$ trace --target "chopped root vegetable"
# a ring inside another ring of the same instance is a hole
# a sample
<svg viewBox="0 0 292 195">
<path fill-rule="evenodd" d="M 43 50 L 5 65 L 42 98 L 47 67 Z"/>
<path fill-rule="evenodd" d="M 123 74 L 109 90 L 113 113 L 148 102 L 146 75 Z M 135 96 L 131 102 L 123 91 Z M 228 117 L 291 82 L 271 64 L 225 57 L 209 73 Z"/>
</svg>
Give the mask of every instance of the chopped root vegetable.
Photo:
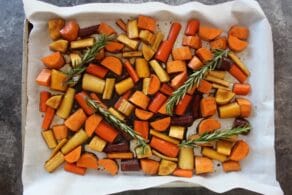
<svg viewBox="0 0 292 195">
<path fill-rule="evenodd" d="M 147 107 L 149 103 L 150 100 L 151 99 L 142 92 L 140 91 L 135 91 L 135 92 L 129 99 L 129 101 L 136 105 L 137 106 L 145 110 Z"/>
<path fill-rule="evenodd" d="M 117 163 L 113 160 L 109 159 L 101 159 L 97 161 L 99 162 L 98 163 L 99 167 L 102 167 L 103 168 L 113 176 L 117 174 L 118 172 L 118 167 Z"/>
<path fill-rule="evenodd" d="M 78 167 L 77 165 L 70 163 L 66 162 L 68 163 L 65 163 L 64 168 L 65 171 L 80 175 L 85 175 L 86 169 L 87 168 Z"/>
<path fill-rule="evenodd" d="M 106 141 L 111 143 L 115 140 L 118 135 L 118 131 L 106 122 L 105 121 L 101 121 L 95 130 L 95 133 L 100 137 Z"/>
<path fill-rule="evenodd" d="M 153 175 L 157 174 L 159 166 L 159 162 L 153 160 L 147 159 L 141 159 L 140 162 L 142 170 L 146 175 Z"/>
<path fill-rule="evenodd" d="M 166 102 L 167 98 L 166 96 L 161 93 L 157 92 L 159 93 L 156 93 L 156 94 L 151 102 L 148 107 L 148 110 L 154 113 L 155 113 L 160 109 L 164 102 Z"/>
<path fill-rule="evenodd" d="M 101 34 L 109 35 L 116 34 L 116 32 L 112 27 L 107 24 L 103 22 L 101 23 L 100 23 L 98 28 L 98 32 Z"/>
<path fill-rule="evenodd" d="M 64 125 L 57 125 L 53 126 L 53 129 L 54 135 L 57 140 L 61 140 L 67 138 L 68 134 L 68 128 Z"/>
<path fill-rule="evenodd" d="M 214 40 L 215 41 L 210 42 L 210 45 L 211 49 L 218 49 L 225 50 L 227 47 L 227 41 L 226 37 L 221 37 Z"/>
<path fill-rule="evenodd" d="M 135 120 L 134 123 L 134 130 L 140 134 L 143 138 L 147 140 L 148 139 L 149 129 L 149 122 L 147 121 L 143 121 Z"/>
<path fill-rule="evenodd" d="M 45 130 L 49 129 L 55 115 L 55 109 L 51 108 L 52 107 L 47 107 L 44 118 L 43 117 L 42 129 Z"/>
<path fill-rule="evenodd" d="M 145 16 L 142 15 L 138 16 L 138 24 L 137 22 L 138 28 L 148 30 L 152 32 L 155 32 L 156 28 L 156 20 L 153 18 L 149 16 Z"/>
<path fill-rule="evenodd" d="M 73 131 L 77 131 L 81 128 L 85 121 L 86 121 L 87 117 L 83 110 L 81 109 L 79 109 L 70 116 L 69 117 L 64 123 L 69 129 Z"/>
<path fill-rule="evenodd" d="M 211 116 L 215 114 L 217 109 L 216 102 L 214 97 L 206 97 L 201 100 L 200 105 L 201 113 L 203 117 Z"/>
<path fill-rule="evenodd" d="M 135 115 L 138 119 L 143 120 L 149 120 L 154 114 L 151 112 L 146 111 L 138 108 L 136 108 L 135 111 Z"/>
<path fill-rule="evenodd" d="M 81 148 L 82 150 L 81 146 L 76 147 L 74 150 L 73 150 L 67 154 L 66 154 L 64 158 L 66 162 L 71 163 L 77 162 L 79 159 L 81 155 Z"/>
<path fill-rule="evenodd" d="M 174 90 L 171 88 L 173 87 L 171 87 L 167 84 L 163 83 L 160 89 L 160 92 L 164 93 L 164 94 L 169 96 L 172 95 L 172 94 Z"/>
<path fill-rule="evenodd" d="M 146 92 L 150 95 L 153 95 L 157 92 L 159 91 L 161 83 L 159 79 L 156 75 L 152 74 L 151 74 L 150 78 L 151 77 L 148 89 L 148 92 Z"/>
<path fill-rule="evenodd" d="M 196 19 L 190 19 L 189 21 L 188 19 L 187 25 L 185 31 L 185 35 L 190 35 L 188 36 L 196 35 L 197 31 L 198 32 L 200 24 L 200 21 Z"/>
<path fill-rule="evenodd" d="M 201 135 L 205 133 L 209 133 L 214 131 L 220 128 L 221 128 L 221 124 L 218 120 L 211 118 L 207 118 L 209 119 L 205 119 L 200 122 L 198 126 L 198 134 Z"/>
<path fill-rule="evenodd" d="M 175 113 L 178 115 L 184 115 L 192 99 L 192 96 L 191 96 L 187 94 L 186 94 L 177 105 L 175 109 Z"/>
<path fill-rule="evenodd" d="M 199 31 L 199 35 L 201 39 L 205 41 L 209 41 L 213 40 L 219 36 L 222 32 L 223 31 L 217 28 L 204 26 L 200 25 Z"/>
<path fill-rule="evenodd" d="M 174 77 L 171 81 L 171 87 L 175 89 L 179 88 L 180 86 L 184 84 L 187 79 L 187 72 L 183 72 L 179 74 Z"/>
<path fill-rule="evenodd" d="M 85 122 L 85 130 L 89 137 L 92 136 L 92 135 L 99 124 L 102 120 L 103 119 L 100 115 L 96 114 L 93 114 L 87 118 Z"/>
<path fill-rule="evenodd" d="M 232 91 L 237 95 L 248 95 L 250 93 L 251 89 L 251 88 L 250 84 L 246 83 L 242 84 L 240 83 L 235 83 L 234 82 Z"/>
<path fill-rule="evenodd" d="M 101 66 L 91 63 L 90 63 L 86 69 L 86 72 L 93 75 L 98 77 L 100 78 L 104 78 L 108 72 L 109 70 Z"/>
<path fill-rule="evenodd" d="M 251 102 L 247 99 L 243 98 L 237 98 L 236 101 L 240 107 L 240 116 L 243 117 L 249 117 L 251 114 L 252 106 Z"/>
<path fill-rule="evenodd" d="M 245 142 L 246 141 L 241 140 L 237 141 L 233 147 L 232 151 L 229 157 L 231 160 L 236 161 L 240 161 L 244 159 L 248 155 L 249 151 L 249 145 Z"/>
<path fill-rule="evenodd" d="M 173 173 L 173 175 L 181 177 L 191 178 L 193 175 L 193 170 L 183 169 L 178 169 L 180 168 L 176 169 Z"/>
<path fill-rule="evenodd" d="M 207 48 L 203 47 L 201 48 L 197 50 L 196 49 L 196 54 L 200 59 L 203 63 L 206 63 L 213 59 L 213 55 L 212 52 Z"/>
<path fill-rule="evenodd" d="M 230 161 L 232 160 L 224 162 L 223 161 L 222 165 L 224 172 L 240 171 L 241 169 L 240 163 L 236 161 Z"/>
<path fill-rule="evenodd" d="M 125 46 L 121 43 L 112 41 L 110 42 L 108 42 L 105 47 L 105 50 L 109 52 L 116 53 L 121 51 L 124 47 Z"/>
<path fill-rule="evenodd" d="M 77 163 L 76 163 L 78 167 L 88 168 L 93 169 L 98 169 L 98 161 L 97 157 L 93 154 L 89 153 L 84 153 L 84 155 L 83 153 L 79 159 L 78 159 Z"/>
<path fill-rule="evenodd" d="M 198 70 L 202 68 L 203 64 L 202 62 L 198 57 L 194 55 L 190 61 L 189 60 L 188 67 L 194 70 Z"/>
<path fill-rule="evenodd" d="M 82 91 L 83 92 L 80 92 L 75 95 L 75 99 L 76 101 L 83 110 L 87 115 L 90 115 L 94 113 L 94 110 L 88 105 L 86 99 L 88 98 L 88 94 L 87 96 L 86 92 Z"/>
<path fill-rule="evenodd" d="M 192 54 L 190 48 L 188 47 L 183 46 L 185 47 L 176 48 L 172 50 L 172 56 L 174 60 L 190 60 L 192 58 Z"/>
<path fill-rule="evenodd" d="M 185 61 L 179 60 L 174 60 L 176 61 L 171 61 L 167 62 L 166 69 L 168 74 L 169 72 L 169 74 L 176 73 L 185 72 L 186 70 L 186 65 Z"/>
<path fill-rule="evenodd" d="M 119 58 L 112 56 L 108 56 L 106 57 L 101 61 L 101 65 L 102 65 L 118 75 L 121 75 L 122 73 L 122 64 Z"/>
<path fill-rule="evenodd" d="M 158 131 L 166 131 L 170 125 L 171 119 L 170 117 L 164 117 L 166 118 L 159 119 L 150 123 L 151 127 Z"/>
<path fill-rule="evenodd" d="M 50 86 L 51 74 L 51 70 L 47 69 L 42 69 L 42 70 L 39 74 L 36 79 L 37 84 L 41 86 L 45 86 L 49 87 Z"/>
<path fill-rule="evenodd" d="M 243 40 L 247 40 L 249 36 L 249 30 L 248 28 L 244 26 L 235 25 L 231 27 L 229 31 L 229 35 L 231 35 L 238 38 L 239 39 Z"/>
<path fill-rule="evenodd" d="M 48 68 L 53 69 L 58 69 L 62 68 L 65 63 L 65 61 L 62 54 L 59 52 L 55 52 L 47 56 L 42 58 L 42 61 Z"/>
<path fill-rule="evenodd" d="M 195 156 L 195 170 L 196 174 L 209 173 L 210 173 L 214 172 L 214 168 L 213 161 L 210 159 L 205 157 L 201 157 L 197 156 L 196 158 Z"/>
<path fill-rule="evenodd" d="M 247 79 L 247 77 L 244 72 L 240 71 L 242 70 L 237 66 L 238 65 L 232 64 L 229 70 L 229 73 L 241 83 L 244 83 Z"/>
<path fill-rule="evenodd" d="M 66 40 L 71 41 L 72 41 L 76 40 L 78 37 L 79 28 L 79 24 L 74 20 L 72 20 L 67 22 L 66 23 L 65 25 L 60 31 L 61 36 Z"/>
<path fill-rule="evenodd" d="M 197 35 L 193 36 L 184 36 L 182 44 L 184 46 L 189 46 L 189 47 L 194 49 L 198 49 L 202 47 L 202 43 L 200 37 Z"/>
<path fill-rule="evenodd" d="M 230 49 L 236 52 L 240 52 L 244 50 L 248 45 L 248 42 L 241 40 L 234 36 L 230 35 L 228 37 L 228 45 Z"/>
<path fill-rule="evenodd" d="M 199 85 L 197 89 L 198 91 L 205 94 L 209 94 L 212 88 L 212 84 L 205 80 L 201 80 Z"/>
<path fill-rule="evenodd" d="M 179 152 L 179 148 L 176 144 L 170 143 L 168 142 L 153 136 L 151 140 L 150 145 L 151 147 L 168 156 L 173 158 L 177 157 L 177 156 Z"/>
<path fill-rule="evenodd" d="M 47 107 L 46 102 L 50 97 L 52 95 L 47 91 L 41 91 L 40 94 L 40 98 L 39 111 L 42 112 L 46 112 Z"/>
</svg>

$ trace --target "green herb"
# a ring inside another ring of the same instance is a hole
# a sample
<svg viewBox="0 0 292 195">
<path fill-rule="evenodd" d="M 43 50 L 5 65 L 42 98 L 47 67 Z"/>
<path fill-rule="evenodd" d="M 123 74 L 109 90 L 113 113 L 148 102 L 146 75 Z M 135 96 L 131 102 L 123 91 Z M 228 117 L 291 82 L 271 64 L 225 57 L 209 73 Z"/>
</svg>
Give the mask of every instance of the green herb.
<svg viewBox="0 0 292 195">
<path fill-rule="evenodd" d="M 88 105 L 92 107 L 95 111 L 99 113 L 103 116 L 105 120 L 117 128 L 125 132 L 130 135 L 133 139 L 137 139 L 140 145 L 144 146 L 143 147 L 147 146 L 146 141 L 146 140 L 134 131 L 131 127 L 124 123 L 116 117 L 110 113 L 100 105 L 100 103 L 89 98 L 87 98 L 87 101 Z"/>
<path fill-rule="evenodd" d="M 81 77 L 81 74 L 86 70 L 86 66 L 83 65 L 88 64 L 88 63 L 95 59 L 96 54 L 103 48 L 104 48 L 107 42 L 108 41 L 113 39 L 115 37 L 109 37 L 105 35 L 101 34 L 102 35 L 99 35 L 98 39 L 91 48 L 86 51 L 82 57 L 81 61 L 78 65 L 78 66 L 73 67 L 70 71 L 66 73 L 68 75 L 67 84 L 73 85 L 77 83 Z"/>
<path fill-rule="evenodd" d="M 249 132 L 251 130 L 251 126 L 247 125 L 249 126 L 238 127 L 230 129 L 218 131 L 216 131 L 212 133 L 206 133 L 202 135 L 198 138 L 186 141 L 184 141 L 179 145 L 182 146 L 186 146 L 193 147 L 195 146 L 199 143 L 203 143 L 215 141 L 226 139 L 230 138 L 232 136 L 241 134 Z"/>
<path fill-rule="evenodd" d="M 226 57 L 229 51 L 227 50 L 215 50 L 214 53 L 214 57 L 212 61 L 205 65 L 199 70 L 195 71 L 191 74 L 186 82 L 176 90 L 174 91 L 167 101 L 166 109 L 167 113 L 171 115 L 173 111 L 174 106 L 178 104 L 181 99 L 186 95 L 187 91 L 193 87 L 194 85 L 198 86 L 200 82 L 205 76 L 208 72 L 213 70 L 220 64 L 222 57 Z"/>
</svg>

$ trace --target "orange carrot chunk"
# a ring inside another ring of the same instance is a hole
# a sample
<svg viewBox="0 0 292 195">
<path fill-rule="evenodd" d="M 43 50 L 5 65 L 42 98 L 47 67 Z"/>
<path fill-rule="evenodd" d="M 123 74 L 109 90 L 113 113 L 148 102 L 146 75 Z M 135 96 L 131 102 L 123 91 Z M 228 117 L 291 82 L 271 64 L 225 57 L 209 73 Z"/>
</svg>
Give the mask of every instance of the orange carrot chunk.
<svg viewBox="0 0 292 195">
<path fill-rule="evenodd" d="M 213 49 L 218 49 L 225 50 L 227 47 L 227 41 L 226 37 L 221 37 L 214 40 L 215 41 L 210 42 L 210 47 Z"/>
<path fill-rule="evenodd" d="M 181 29 L 181 24 L 177 22 L 173 22 L 170 29 L 167 40 L 169 40 L 171 42 L 172 46 L 173 46 Z"/>
<path fill-rule="evenodd" d="M 61 140 L 65 138 L 67 138 L 68 134 L 68 128 L 64 125 L 56 125 L 54 126 L 53 127 L 53 131 L 54 135 L 57 140 Z"/>
<path fill-rule="evenodd" d="M 177 156 L 179 152 L 179 148 L 176 144 L 170 143 L 166 141 L 161 139 L 154 136 L 153 136 L 151 140 L 150 145 L 151 147 L 157 150 L 165 155 L 166 155 L 170 157 L 177 157 Z"/>
<path fill-rule="evenodd" d="M 155 74 L 151 74 L 151 76 L 149 77 L 151 77 L 148 89 L 148 93 L 149 95 L 153 95 L 157 92 L 159 91 L 161 83 L 159 79 Z"/>
<path fill-rule="evenodd" d="M 202 43 L 200 37 L 197 35 L 193 36 L 184 36 L 182 44 L 184 46 L 189 46 L 189 47 L 194 49 L 198 49 L 202 47 Z"/>
<path fill-rule="evenodd" d="M 98 160 L 98 163 L 99 167 L 102 167 L 113 176 L 117 174 L 118 170 L 118 166 L 116 162 L 114 160 L 108 159 L 102 159 Z"/>
<path fill-rule="evenodd" d="M 82 91 L 83 92 L 80 92 L 75 95 L 75 99 L 76 101 L 83 110 L 87 115 L 90 115 L 94 113 L 94 109 L 90 107 L 87 103 L 87 102 L 86 98 L 87 100 L 88 96 L 86 93 L 86 92 Z"/>
<path fill-rule="evenodd" d="M 43 117 L 42 129 L 45 130 L 49 129 L 55 114 L 55 110 L 52 108 L 48 106 L 46 110 L 44 118 Z"/>
<path fill-rule="evenodd" d="M 187 25 L 185 31 L 185 35 L 190 35 L 188 36 L 194 35 L 198 32 L 200 24 L 200 21 L 196 19 L 190 19 L 187 23 Z"/>
<path fill-rule="evenodd" d="M 211 116 L 215 114 L 217 109 L 216 102 L 214 97 L 205 97 L 204 99 L 203 97 L 200 103 L 201 113 L 203 117 Z"/>
<path fill-rule="evenodd" d="M 172 94 L 174 90 L 171 88 L 173 87 L 171 87 L 167 84 L 163 83 L 160 89 L 160 92 L 164 93 L 166 95 L 170 95 L 168 96 L 172 95 Z"/>
<path fill-rule="evenodd" d="M 104 121 L 101 121 L 95 130 L 95 133 L 100 137 L 106 141 L 112 143 L 118 135 L 118 131 L 113 127 L 103 120 Z"/>
<path fill-rule="evenodd" d="M 192 58 L 192 54 L 190 48 L 185 46 L 182 47 L 173 49 L 172 51 L 172 55 L 174 60 L 190 60 Z"/>
<path fill-rule="evenodd" d="M 134 130 L 140 134 L 141 136 L 147 140 L 148 139 L 149 129 L 149 125 L 148 121 L 144 121 L 134 120 Z"/>
<path fill-rule="evenodd" d="M 37 84 L 41 86 L 46 86 L 46 87 L 50 86 L 51 74 L 51 70 L 47 69 L 42 69 L 42 70 L 39 74 L 36 79 Z"/>
<path fill-rule="evenodd" d="M 248 95 L 250 93 L 251 89 L 251 88 L 250 84 L 246 83 L 245 84 L 239 83 L 235 83 L 234 82 L 232 91 L 237 95 Z"/>
<path fill-rule="evenodd" d="M 105 50 L 109 52 L 116 53 L 121 51 L 124 47 L 125 46 L 121 43 L 114 41 L 111 41 L 107 42 L 107 43 L 105 47 Z"/>
<path fill-rule="evenodd" d="M 157 174 L 159 166 L 159 162 L 153 160 L 147 159 L 141 159 L 140 162 L 142 170 L 146 175 L 153 175 Z"/>
<path fill-rule="evenodd" d="M 151 102 L 148 107 L 148 110 L 154 113 L 158 113 L 157 112 L 159 109 L 167 99 L 167 97 L 161 93 L 156 93 L 156 94 Z"/>
<path fill-rule="evenodd" d="M 218 120 L 210 118 L 206 119 L 205 119 L 200 122 L 198 126 L 198 134 L 201 135 L 205 133 L 213 132 L 214 131 L 220 128 L 221 128 L 221 124 Z"/>
<path fill-rule="evenodd" d="M 86 72 L 95 76 L 96 76 L 100 78 L 104 78 L 108 72 L 108 69 L 105 68 L 101 66 L 95 65 L 97 64 L 90 63 L 86 69 Z"/>
<path fill-rule="evenodd" d="M 240 140 L 238 141 L 237 141 L 235 145 L 234 145 L 229 158 L 234 161 L 240 161 L 242 160 L 248 155 L 249 151 L 249 146 L 245 141 L 241 140 Z"/>
<path fill-rule="evenodd" d="M 204 26 L 200 25 L 199 30 L 199 34 L 200 38 L 206 41 L 210 41 L 218 37 L 222 32 L 223 31 L 217 28 Z"/>
<path fill-rule="evenodd" d="M 252 106 L 251 102 L 247 99 L 243 98 L 236 98 L 236 102 L 239 104 L 240 108 L 240 116 L 243 117 L 249 117 L 251 114 Z"/>
<path fill-rule="evenodd" d="M 44 64 L 45 65 L 49 68 L 54 69 L 60 69 L 65 63 L 65 61 L 61 53 L 59 52 L 55 52 L 51 54 L 47 56 L 46 56 L 41 59 Z"/>
<path fill-rule="evenodd" d="M 232 64 L 229 70 L 229 73 L 241 83 L 243 83 L 247 80 L 247 76 L 240 70 L 236 64 Z"/>
<path fill-rule="evenodd" d="M 171 87 L 175 89 L 179 88 L 180 86 L 184 84 L 184 83 L 187 79 L 187 72 L 183 72 L 179 74 L 174 77 L 171 81 Z"/>
<path fill-rule="evenodd" d="M 129 61 L 130 60 L 126 60 L 124 63 L 124 65 L 128 73 L 134 82 L 137 83 L 139 81 L 139 77 L 137 73 Z"/>
<path fill-rule="evenodd" d="M 184 115 L 192 99 L 192 96 L 188 95 L 187 93 L 180 101 L 177 105 L 175 109 L 175 113 L 178 115 Z"/>
<path fill-rule="evenodd" d="M 188 67 L 192 69 L 193 70 L 198 70 L 202 68 L 203 64 L 201 60 L 196 56 L 194 55 L 191 60 L 188 64 Z"/>
<path fill-rule="evenodd" d="M 138 28 L 148 30 L 152 32 L 155 32 L 156 28 L 156 20 L 153 18 L 149 16 L 147 16 L 139 15 L 138 18 L 137 24 Z"/>
<path fill-rule="evenodd" d="M 46 102 L 50 97 L 52 95 L 47 91 L 41 91 L 40 94 L 40 101 L 39 108 L 40 112 L 46 112 L 47 107 Z"/>
<path fill-rule="evenodd" d="M 166 131 L 170 125 L 171 119 L 170 117 L 164 117 L 166 118 L 159 119 L 154 121 L 150 123 L 151 127 L 158 131 Z"/>
<path fill-rule="evenodd" d="M 84 153 L 84 155 L 83 153 L 77 162 L 77 166 L 80 167 L 94 169 L 98 169 L 98 161 L 97 157 L 93 154 L 89 153 Z"/>
<path fill-rule="evenodd" d="M 137 106 L 143 109 L 146 109 L 149 103 L 150 100 L 151 99 L 142 92 L 140 91 L 135 91 L 135 92 L 129 99 L 129 101 L 136 105 Z"/>
<path fill-rule="evenodd" d="M 210 173 L 214 172 L 214 168 L 213 161 L 211 159 L 204 157 L 195 157 L 195 170 L 196 174 L 209 173 Z"/>
<path fill-rule="evenodd" d="M 75 20 L 71 20 L 71 21 L 66 22 L 65 26 L 60 30 L 60 33 L 61 35 L 65 40 L 72 41 L 76 40 L 78 37 L 79 30 L 79 26 L 77 22 Z"/>
<path fill-rule="evenodd" d="M 64 166 L 64 170 L 68 172 L 69 172 L 80 175 L 84 175 L 86 171 L 86 168 L 78 167 L 77 165 L 70 163 L 66 162 Z"/>
<path fill-rule="evenodd" d="M 92 136 L 93 133 L 99 124 L 102 120 L 103 119 L 100 115 L 96 114 L 93 114 L 87 118 L 85 122 L 85 130 L 88 136 Z"/>
<path fill-rule="evenodd" d="M 81 145 L 77 147 L 67 154 L 66 154 L 64 158 L 66 162 L 73 163 L 78 161 L 81 155 Z"/>
<path fill-rule="evenodd" d="M 234 161 L 228 160 L 230 161 L 226 161 L 222 163 L 222 165 L 224 172 L 239 171 L 241 170 L 240 163 L 236 161 Z"/>
<path fill-rule="evenodd" d="M 69 129 L 73 131 L 77 131 L 81 128 L 85 121 L 87 117 L 83 110 L 81 108 L 79 109 L 67 118 L 64 123 Z"/>
<path fill-rule="evenodd" d="M 201 47 L 203 48 L 198 49 L 196 52 L 196 54 L 204 64 L 208 62 L 213 59 L 213 55 L 211 51 L 207 48 Z"/>
<path fill-rule="evenodd" d="M 172 74 L 172 73 L 176 73 L 185 72 L 186 70 L 186 65 L 185 61 L 179 60 L 176 60 L 172 61 L 168 61 L 166 67 L 167 73 Z"/>
<path fill-rule="evenodd" d="M 127 32 L 127 26 L 123 20 L 122 19 L 118 19 L 116 22 L 116 25 L 119 27 L 121 27 L 119 28 L 125 32 Z"/>
<path fill-rule="evenodd" d="M 228 37 L 228 45 L 230 49 L 236 52 L 240 52 L 244 50 L 248 45 L 248 42 L 241 40 L 234 36 L 230 35 Z"/>
<path fill-rule="evenodd" d="M 160 44 L 159 48 L 156 53 L 155 58 L 155 59 L 165 63 L 169 57 L 170 54 L 173 46 L 171 42 L 172 41 L 167 40 L 165 41 L 164 41 Z"/>
<path fill-rule="evenodd" d="M 112 27 L 107 24 L 103 22 L 101 23 L 100 23 L 98 28 L 98 32 L 101 34 L 109 35 L 116 34 L 116 32 Z"/>
<path fill-rule="evenodd" d="M 136 108 L 135 111 L 135 115 L 138 119 L 143 120 L 149 120 L 154 114 L 151 112 L 146 111 L 138 108 Z"/>
<path fill-rule="evenodd" d="M 177 168 L 172 174 L 176 176 L 190 178 L 193 176 L 193 170 L 190 170 Z"/>
<path fill-rule="evenodd" d="M 212 84 L 205 80 L 201 80 L 197 89 L 199 91 L 202 93 L 207 94 L 209 94 L 212 88 Z"/>
<path fill-rule="evenodd" d="M 235 25 L 231 27 L 229 31 L 229 35 L 231 35 L 238 38 L 239 39 L 244 40 L 248 39 L 249 35 L 249 30 L 248 28 L 244 26 Z"/>
<path fill-rule="evenodd" d="M 122 64 L 119 58 L 112 56 L 108 56 L 106 57 L 101 61 L 101 65 L 102 65 L 118 75 L 121 75 L 122 73 Z"/>
</svg>

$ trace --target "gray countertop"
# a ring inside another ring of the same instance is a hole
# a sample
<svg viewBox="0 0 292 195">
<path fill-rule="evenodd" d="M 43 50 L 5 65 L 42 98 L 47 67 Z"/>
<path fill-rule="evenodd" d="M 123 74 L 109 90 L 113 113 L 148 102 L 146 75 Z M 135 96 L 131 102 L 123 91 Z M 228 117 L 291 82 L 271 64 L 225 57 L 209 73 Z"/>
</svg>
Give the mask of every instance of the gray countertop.
<svg viewBox="0 0 292 195">
<path fill-rule="evenodd" d="M 21 139 L 21 80 L 22 46 L 22 33 L 24 16 L 22 4 L 20 0 L 9 1 L 1 0 L 0 3 L 1 10 L 0 15 L 0 67 L 0 132 L 0 194 L 7 195 L 11 194 L 16 195 L 22 194 L 21 171 L 22 164 Z M 292 150 L 291 152 L 292 144 L 291 140 L 292 134 L 291 128 L 292 126 L 292 104 L 291 100 L 292 90 L 292 64 L 292 48 L 291 44 L 292 38 L 291 20 L 292 20 L 292 0 L 258 0 L 267 16 L 272 26 L 274 46 L 275 64 L 275 110 L 276 132 L 276 138 L 275 142 L 277 163 L 277 178 L 286 194 L 292 194 L 291 176 L 292 174 Z M 118 194 L 151 194 L 215 194 L 204 188 L 179 188 L 171 189 L 150 189 L 139 191 L 131 191 Z M 61 6 L 68 6 L 92 2 L 128 2 L 139 3 L 144 0 L 122 0 L 118 1 L 114 0 L 109 1 L 105 0 L 98 1 L 94 0 L 45 0 L 48 2 Z M 244 190 L 237 189 L 224 194 L 254 194 L 254 193 Z M 164 2 L 171 4 L 178 4 L 187 2 L 190 0 L 175 1 L 177 0 L 165 0 Z M 201 2 L 209 4 L 225 2 L 223 0 L 201 0 Z"/>
</svg>

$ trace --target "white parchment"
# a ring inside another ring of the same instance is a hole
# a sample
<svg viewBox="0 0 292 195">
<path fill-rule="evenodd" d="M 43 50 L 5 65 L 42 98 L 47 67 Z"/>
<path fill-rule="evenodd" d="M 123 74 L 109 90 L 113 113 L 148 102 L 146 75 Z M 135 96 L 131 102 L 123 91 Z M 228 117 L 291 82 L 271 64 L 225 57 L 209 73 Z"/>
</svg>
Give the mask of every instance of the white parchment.
<svg viewBox="0 0 292 195">
<path fill-rule="evenodd" d="M 178 180 L 198 184 L 216 192 L 224 192 L 236 188 L 243 188 L 265 194 L 283 194 L 275 175 L 274 128 L 274 67 L 271 28 L 266 17 L 257 2 L 249 0 L 242 0 L 209 6 L 194 2 L 189 3 L 178 6 L 172 6 L 159 3 L 129 4 L 89 4 L 72 7 L 58 7 L 33 0 L 23 0 L 26 17 L 33 25 L 28 44 L 27 85 L 27 94 L 28 99 L 24 138 L 24 153 L 22 179 L 25 195 L 49 195 L 108 194 L 128 190 L 143 189 L 157 186 Z M 169 27 L 169 21 L 177 20 L 184 24 L 188 18 L 198 18 L 204 24 L 208 24 L 219 27 L 226 32 L 232 24 L 240 24 L 248 26 L 250 30 L 249 46 L 242 58 L 252 72 L 249 81 L 252 85 L 252 92 L 249 97 L 254 105 L 253 115 L 250 119 L 253 129 L 249 135 L 244 137 L 250 145 L 251 149 L 249 156 L 242 163 L 242 172 L 224 173 L 218 171 L 206 176 L 194 176 L 190 178 L 181 178 L 170 176 L 144 176 L 132 174 L 121 174 L 114 177 L 94 171 L 90 171 L 84 176 L 77 176 L 64 171 L 60 168 L 50 175 L 44 170 L 43 166 L 48 157 L 50 152 L 41 137 L 40 128 L 42 119 L 38 110 L 39 94 L 41 88 L 36 85 L 35 78 L 43 67 L 40 58 L 50 53 L 48 46 L 50 42 L 47 27 L 48 20 L 57 16 L 67 19 L 76 19 L 81 27 L 97 24 L 102 20 L 113 24 L 115 18 L 128 18 L 139 14 L 150 15 L 160 20 L 160 28 L 167 34 Z"/>
</svg>

